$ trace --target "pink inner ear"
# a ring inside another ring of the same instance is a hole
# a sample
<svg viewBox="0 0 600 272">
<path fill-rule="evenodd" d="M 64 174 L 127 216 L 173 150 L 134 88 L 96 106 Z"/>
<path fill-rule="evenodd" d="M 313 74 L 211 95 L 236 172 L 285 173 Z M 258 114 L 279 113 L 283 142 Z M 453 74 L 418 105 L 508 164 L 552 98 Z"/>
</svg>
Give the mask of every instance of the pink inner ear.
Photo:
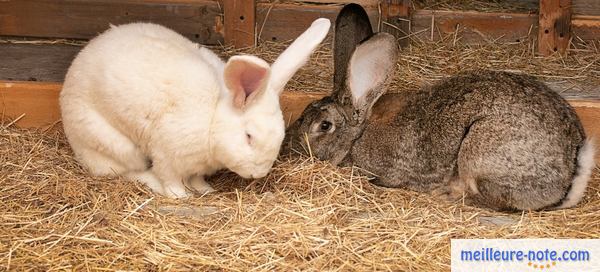
<svg viewBox="0 0 600 272">
<path fill-rule="evenodd" d="M 246 63 L 247 68 L 241 73 L 240 78 L 240 82 L 243 89 L 247 97 L 258 89 L 264 78 L 266 74 L 266 69 Z"/>
<path fill-rule="evenodd" d="M 235 60 L 228 64 L 228 66 L 225 72 L 225 79 L 227 87 L 233 92 L 234 98 L 234 105 L 240 108 L 249 103 L 251 98 L 250 96 L 258 92 L 262 86 L 267 74 L 267 68 L 255 64 L 244 60 Z"/>
</svg>

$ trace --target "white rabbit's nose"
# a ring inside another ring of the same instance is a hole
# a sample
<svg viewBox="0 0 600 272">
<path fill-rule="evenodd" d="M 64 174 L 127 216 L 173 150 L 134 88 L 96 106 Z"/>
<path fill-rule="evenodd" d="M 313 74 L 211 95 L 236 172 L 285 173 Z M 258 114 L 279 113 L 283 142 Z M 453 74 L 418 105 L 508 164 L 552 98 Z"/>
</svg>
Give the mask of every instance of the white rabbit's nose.
<svg viewBox="0 0 600 272">
<path fill-rule="evenodd" d="M 265 177 L 269 172 L 270 171 L 270 167 L 265 170 L 258 173 L 254 173 L 250 176 L 254 179 Z"/>
<path fill-rule="evenodd" d="M 266 174 L 263 175 L 262 173 L 258 174 L 252 174 L 251 177 L 253 179 L 261 178 L 265 176 Z"/>
</svg>

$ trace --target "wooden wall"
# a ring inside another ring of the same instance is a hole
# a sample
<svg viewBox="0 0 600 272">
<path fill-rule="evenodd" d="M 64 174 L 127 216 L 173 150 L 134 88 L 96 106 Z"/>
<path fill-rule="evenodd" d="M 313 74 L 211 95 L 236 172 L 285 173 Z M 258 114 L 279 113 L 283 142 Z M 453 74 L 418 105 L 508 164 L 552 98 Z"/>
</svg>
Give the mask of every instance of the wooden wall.
<svg viewBox="0 0 600 272">
<path fill-rule="evenodd" d="M 54 38 L 89 39 L 108 28 L 109 24 L 119 24 L 138 21 L 149 21 L 159 23 L 172 28 L 195 41 L 206 44 L 222 44 L 227 33 L 223 16 L 225 3 L 240 2 L 255 3 L 247 0 L 224 0 L 218 1 L 200 0 L 8 0 L 2 0 L 0 4 L 0 35 Z M 496 13 L 464 11 L 411 10 L 409 16 L 411 20 L 410 27 L 411 36 L 423 39 L 437 39 L 441 36 L 452 34 L 458 30 L 462 42 L 477 43 L 491 40 L 512 41 L 528 36 L 537 37 L 538 15 L 535 13 Z M 342 3 L 357 1 L 337 0 L 320 0 L 304 1 L 291 0 L 283 2 L 257 2 L 255 8 L 256 12 L 254 34 L 260 40 L 286 41 L 294 38 L 306 28 L 311 21 L 319 17 L 334 19 Z M 572 30 L 577 37 L 584 40 L 595 40 L 600 36 L 600 0 L 572 0 Z M 374 25 L 400 25 L 403 21 L 393 20 L 381 11 L 394 12 L 399 8 L 385 9 L 385 5 L 403 5 L 402 0 L 358 0 L 366 7 Z M 567 0 L 543 0 L 562 2 Z M 381 20 L 390 20 L 386 24 Z M 326 2 L 335 4 L 322 4 Z"/>
<path fill-rule="evenodd" d="M 573 0 L 572 3 L 572 10 L 574 15 L 595 16 L 600 16 L 600 1 L 596 0 Z"/>
<path fill-rule="evenodd" d="M 261 40 L 284 41 L 294 39 L 317 17 L 335 18 L 343 3 L 358 2 L 365 6 L 374 26 L 390 25 L 403 29 L 402 15 L 410 18 L 408 33 L 410 38 L 437 39 L 446 35 L 460 35 L 460 42 L 477 43 L 492 41 L 514 42 L 524 38 L 534 38 L 545 30 L 539 27 L 541 18 L 536 12 L 521 13 L 425 10 L 415 10 L 408 0 L 360 0 L 356 1 L 338 0 L 311 0 L 307 2 L 300 0 L 258 2 L 243 0 L 78 0 L 0 0 L 0 36 L 48 38 L 89 39 L 108 28 L 110 24 L 120 24 L 138 21 L 150 21 L 168 26 L 197 42 L 207 44 L 223 44 L 226 40 L 238 43 L 229 37 L 242 26 L 244 31 L 254 31 L 255 37 Z M 57 98 L 61 83 L 43 82 L 15 82 L 0 77 L 0 109 L 3 118 L 10 117 L 18 125 L 26 127 L 51 127 L 59 121 Z M 600 36 L 600 0 L 545 0 L 551 12 L 561 9 L 569 13 L 570 20 L 562 20 L 568 22 L 574 36 L 584 40 L 598 40 Z M 600 103 L 596 100 L 580 100 L 569 100 L 581 116 L 586 128 L 591 134 L 600 136 Z M 309 101 L 318 98 L 320 94 L 300 94 L 286 93 L 282 99 L 282 106 L 287 117 L 294 119 Z M 39 65 L 67 67 L 63 64 L 49 60 L 47 64 L 38 60 Z M 524 1 L 533 8 L 541 6 L 536 0 L 506 0 L 511 1 Z M 78 49 L 66 49 L 65 59 L 72 57 Z M 254 28 L 242 25 L 237 20 L 253 22 Z M 227 23 L 223 16 L 227 14 L 234 14 L 230 19 L 235 23 Z M 9 46 L 0 46 L 0 54 L 7 54 Z M 251 45 L 253 39 L 246 37 L 245 43 Z M 255 12 L 255 16 L 245 16 L 248 12 Z M 41 54 L 53 54 L 50 49 Z M 548 21 L 547 26 L 554 26 L 554 22 Z M 551 20 L 564 16 L 550 16 Z M 53 78 L 57 75 L 43 75 Z M 557 4 L 553 9 L 550 4 Z"/>
</svg>

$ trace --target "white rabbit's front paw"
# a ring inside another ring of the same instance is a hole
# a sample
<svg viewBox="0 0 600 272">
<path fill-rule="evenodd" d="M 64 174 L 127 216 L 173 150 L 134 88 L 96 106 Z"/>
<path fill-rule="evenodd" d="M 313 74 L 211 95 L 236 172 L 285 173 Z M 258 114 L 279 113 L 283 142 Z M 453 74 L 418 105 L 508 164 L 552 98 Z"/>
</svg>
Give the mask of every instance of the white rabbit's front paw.
<svg viewBox="0 0 600 272">
<path fill-rule="evenodd" d="M 184 184 L 179 183 L 177 184 L 172 184 L 166 185 L 165 183 L 164 188 L 165 196 L 172 198 L 186 198 L 190 196 L 190 193 L 187 192 L 185 186 L 182 185 Z"/>
<path fill-rule="evenodd" d="M 165 192 L 161 181 L 156 177 L 152 171 L 145 171 L 141 172 L 131 172 L 126 175 L 129 179 L 134 180 L 146 185 L 155 193 L 162 194 L 160 195 L 165 195 Z"/>
<path fill-rule="evenodd" d="M 198 193 L 203 194 L 207 194 L 215 191 L 204 179 L 203 177 L 198 175 L 194 175 L 194 176 L 190 178 L 187 185 Z"/>
</svg>

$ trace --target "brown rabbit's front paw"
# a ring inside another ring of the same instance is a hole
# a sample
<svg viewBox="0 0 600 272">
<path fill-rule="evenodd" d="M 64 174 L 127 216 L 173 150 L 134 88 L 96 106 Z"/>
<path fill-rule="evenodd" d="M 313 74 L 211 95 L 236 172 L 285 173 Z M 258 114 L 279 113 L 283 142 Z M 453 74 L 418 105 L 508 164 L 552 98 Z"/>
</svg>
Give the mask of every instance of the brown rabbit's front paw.
<svg viewBox="0 0 600 272">
<path fill-rule="evenodd" d="M 390 188 L 395 188 L 399 186 L 395 186 L 389 182 L 379 177 L 375 177 L 370 179 L 369 178 L 369 182 L 374 185 L 381 187 Z"/>
<path fill-rule="evenodd" d="M 441 185 L 441 186 L 434 189 L 431 193 L 434 197 L 442 200 L 448 202 L 452 202 L 452 203 L 463 199 L 464 195 L 462 191 L 456 190 L 452 187 L 445 185 Z"/>
</svg>

